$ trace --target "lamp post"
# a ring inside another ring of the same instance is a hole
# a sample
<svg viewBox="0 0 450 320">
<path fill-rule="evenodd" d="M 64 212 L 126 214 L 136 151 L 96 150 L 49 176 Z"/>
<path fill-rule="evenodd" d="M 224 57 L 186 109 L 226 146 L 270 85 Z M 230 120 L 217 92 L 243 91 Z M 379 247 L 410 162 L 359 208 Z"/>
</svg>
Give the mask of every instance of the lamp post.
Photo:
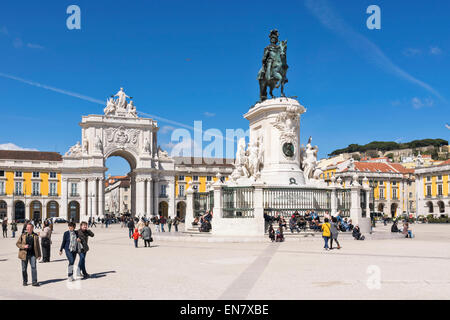
<svg viewBox="0 0 450 320">
<path fill-rule="evenodd" d="M 90 220 L 92 223 L 92 199 L 93 199 L 95 195 L 91 192 L 88 196 L 90 201 Z"/>
<path fill-rule="evenodd" d="M 373 216 L 375 211 L 375 203 L 374 190 L 376 186 L 376 182 L 375 184 L 374 180 L 370 180 L 369 183 L 369 185 L 371 189 L 372 207 L 372 209 L 370 209 L 370 204 L 369 207 L 369 215 L 371 219 L 372 226 L 375 227 L 375 217 Z"/>
</svg>

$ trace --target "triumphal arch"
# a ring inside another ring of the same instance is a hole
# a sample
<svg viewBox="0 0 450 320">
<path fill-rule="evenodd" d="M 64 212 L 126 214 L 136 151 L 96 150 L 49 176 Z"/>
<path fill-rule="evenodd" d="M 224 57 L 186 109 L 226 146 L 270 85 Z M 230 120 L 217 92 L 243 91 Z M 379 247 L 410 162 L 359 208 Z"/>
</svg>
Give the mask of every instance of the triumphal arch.
<svg viewBox="0 0 450 320">
<path fill-rule="evenodd" d="M 157 214 L 158 199 L 161 195 L 159 185 L 173 186 L 173 176 L 174 164 L 167 154 L 158 148 L 157 136 L 158 128 L 157 122 L 150 118 L 139 117 L 132 99 L 121 89 L 107 100 L 103 115 L 93 115 L 83 116 L 80 124 L 81 128 L 81 140 L 71 147 L 63 157 L 61 201 L 63 211 L 68 213 L 68 219 L 80 221 L 103 216 L 105 205 L 105 197 L 104 192 L 106 167 L 104 162 L 110 157 L 118 156 L 125 159 L 130 165 L 131 197 L 131 214 L 139 216 L 149 216 Z M 169 210 L 174 210 L 170 207 L 171 201 L 169 202 Z"/>
</svg>

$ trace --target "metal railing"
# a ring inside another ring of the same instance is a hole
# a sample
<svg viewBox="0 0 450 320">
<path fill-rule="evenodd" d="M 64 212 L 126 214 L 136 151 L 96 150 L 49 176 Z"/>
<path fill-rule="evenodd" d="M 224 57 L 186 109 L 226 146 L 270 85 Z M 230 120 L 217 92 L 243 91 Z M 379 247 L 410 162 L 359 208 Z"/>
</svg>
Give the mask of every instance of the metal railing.
<svg viewBox="0 0 450 320">
<path fill-rule="evenodd" d="M 214 197 L 214 196 L 213 192 L 195 192 L 194 195 L 194 204 L 193 202 L 194 208 L 194 217 L 196 217 L 200 216 L 204 214 L 208 211 L 213 209 L 213 199 L 210 199 Z"/>
<path fill-rule="evenodd" d="M 337 211 L 341 213 L 341 217 L 348 217 L 350 216 L 351 198 L 351 193 L 350 189 L 338 189 L 336 190 L 337 202 Z"/>
<path fill-rule="evenodd" d="M 279 214 L 286 218 L 287 218 L 296 212 L 303 216 L 308 211 L 314 211 L 321 217 L 326 211 L 331 212 L 331 189 L 301 188 L 265 188 L 263 191 L 263 198 L 264 212 L 269 215 L 274 216 Z"/>
<path fill-rule="evenodd" d="M 223 187 L 223 218 L 254 218 L 254 187 Z"/>
</svg>

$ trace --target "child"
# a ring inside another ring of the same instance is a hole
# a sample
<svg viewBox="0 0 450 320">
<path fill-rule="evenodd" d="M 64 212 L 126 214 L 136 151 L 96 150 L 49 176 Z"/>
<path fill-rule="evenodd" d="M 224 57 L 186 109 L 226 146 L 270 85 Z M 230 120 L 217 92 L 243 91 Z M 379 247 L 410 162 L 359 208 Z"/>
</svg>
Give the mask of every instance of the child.
<svg viewBox="0 0 450 320">
<path fill-rule="evenodd" d="M 139 233 L 137 228 L 135 228 L 134 232 L 132 236 L 132 237 L 134 240 L 135 248 L 138 248 L 138 240 L 141 235 L 139 234 L 141 233 Z"/>
<path fill-rule="evenodd" d="M 275 240 L 275 232 L 273 228 L 272 224 L 270 224 L 269 231 L 269 237 L 272 242 L 276 241 Z"/>
</svg>

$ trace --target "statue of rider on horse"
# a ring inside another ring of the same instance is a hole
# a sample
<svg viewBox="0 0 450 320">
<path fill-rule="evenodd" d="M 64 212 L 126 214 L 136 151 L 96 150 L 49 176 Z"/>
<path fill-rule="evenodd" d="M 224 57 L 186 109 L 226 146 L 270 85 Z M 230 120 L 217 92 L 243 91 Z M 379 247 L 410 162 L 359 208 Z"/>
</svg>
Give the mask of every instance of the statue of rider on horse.
<svg viewBox="0 0 450 320">
<path fill-rule="evenodd" d="M 281 87 L 281 96 L 284 97 L 284 85 L 288 82 L 286 75 L 288 67 L 286 58 L 287 44 L 287 40 L 279 42 L 278 38 L 280 33 L 275 29 L 270 31 L 270 35 L 269 36 L 271 44 L 264 49 L 264 53 L 262 61 L 262 67 L 259 72 L 257 78 L 259 80 L 260 90 L 260 102 L 261 102 L 267 99 L 267 88 L 270 88 L 270 94 L 273 99 L 274 97 L 272 89 Z"/>
</svg>

